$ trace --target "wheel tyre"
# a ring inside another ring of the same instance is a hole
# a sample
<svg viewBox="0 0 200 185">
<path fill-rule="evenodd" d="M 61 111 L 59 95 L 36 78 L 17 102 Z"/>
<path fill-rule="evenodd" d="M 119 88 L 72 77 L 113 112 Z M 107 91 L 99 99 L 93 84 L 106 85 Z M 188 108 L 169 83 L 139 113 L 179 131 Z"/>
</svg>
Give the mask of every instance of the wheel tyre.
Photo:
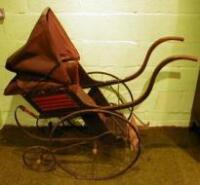
<svg viewBox="0 0 200 185">
<path fill-rule="evenodd" d="M 54 155 L 51 151 L 51 150 L 46 147 L 42 146 L 31 146 L 33 147 L 29 147 L 24 151 L 23 156 L 23 161 L 25 165 L 26 166 L 32 170 L 41 172 L 45 172 L 50 171 L 55 169 L 56 164 L 56 160 Z"/>
</svg>

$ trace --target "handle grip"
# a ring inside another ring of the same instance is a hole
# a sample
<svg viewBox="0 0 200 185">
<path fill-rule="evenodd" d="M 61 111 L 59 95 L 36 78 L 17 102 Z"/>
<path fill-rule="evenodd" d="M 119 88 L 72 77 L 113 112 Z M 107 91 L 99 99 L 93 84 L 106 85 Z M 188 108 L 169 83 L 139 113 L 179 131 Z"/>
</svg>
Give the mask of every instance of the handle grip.
<svg viewBox="0 0 200 185">
<path fill-rule="evenodd" d="M 26 108 L 25 106 L 21 105 L 20 104 L 19 109 L 24 112 L 25 112 L 31 116 L 37 119 L 38 119 L 38 115 L 35 114 Z"/>
</svg>

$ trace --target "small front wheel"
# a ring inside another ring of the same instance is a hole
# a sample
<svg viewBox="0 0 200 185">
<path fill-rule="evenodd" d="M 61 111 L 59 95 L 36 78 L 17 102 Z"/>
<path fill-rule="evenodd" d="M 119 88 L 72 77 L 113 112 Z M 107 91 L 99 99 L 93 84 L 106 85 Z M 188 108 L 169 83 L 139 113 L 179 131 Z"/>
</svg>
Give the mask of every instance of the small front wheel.
<svg viewBox="0 0 200 185">
<path fill-rule="evenodd" d="M 46 147 L 42 146 L 34 146 L 32 147 L 28 147 L 25 151 L 23 155 L 23 161 L 26 166 L 31 169 L 35 171 L 46 172 L 46 171 L 50 171 L 54 169 L 55 169 L 56 161 L 55 157 L 51 151 L 51 150 Z"/>
</svg>

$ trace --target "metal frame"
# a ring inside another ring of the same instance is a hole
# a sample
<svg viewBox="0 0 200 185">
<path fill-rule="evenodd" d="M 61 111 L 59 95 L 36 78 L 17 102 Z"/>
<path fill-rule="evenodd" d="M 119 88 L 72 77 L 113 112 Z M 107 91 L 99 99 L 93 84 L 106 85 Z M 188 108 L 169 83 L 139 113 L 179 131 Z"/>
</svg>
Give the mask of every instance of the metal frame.
<svg viewBox="0 0 200 185">
<path fill-rule="evenodd" d="M 127 123 L 134 132 L 138 140 L 138 152 L 135 159 L 126 167 L 122 170 L 112 175 L 102 177 L 80 177 L 85 179 L 90 179 L 100 180 L 112 178 L 122 174 L 130 168 L 137 160 L 139 156 L 140 152 L 140 138 L 137 130 L 128 120 L 130 117 L 126 120 L 121 113 L 116 112 L 122 109 L 131 108 L 130 111 L 132 113 L 134 107 L 138 105 L 144 101 L 149 95 L 152 89 L 156 79 L 161 69 L 170 63 L 180 60 L 186 60 L 196 62 L 197 58 L 192 56 L 182 55 L 172 56 L 165 59 L 157 66 L 153 72 L 149 83 L 147 88 L 143 94 L 136 99 L 134 99 L 130 90 L 126 84 L 126 82 L 130 81 L 137 78 L 142 74 L 146 67 L 150 57 L 155 48 L 161 44 L 167 41 L 173 40 L 177 41 L 181 41 L 185 40 L 181 37 L 164 37 L 159 39 L 153 43 L 147 52 L 145 58 L 141 67 L 133 74 L 122 79 L 120 79 L 114 75 L 109 73 L 101 72 L 92 72 L 94 73 L 98 73 L 106 75 L 113 77 L 113 80 L 103 81 L 98 81 L 93 79 L 88 75 L 92 73 L 87 74 L 81 66 L 79 66 L 80 85 L 79 83 L 76 87 L 82 89 L 89 88 L 98 88 L 115 84 L 123 84 L 129 93 L 131 98 L 131 102 L 126 103 L 122 102 L 122 104 L 118 105 L 107 104 L 106 106 L 100 105 L 92 105 L 88 103 L 87 99 L 80 99 L 76 93 L 77 92 L 72 91 L 67 87 L 62 88 L 62 93 L 66 93 L 68 95 L 77 103 L 78 107 L 71 109 L 67 107 L 63 109 L 57 109 L 49 112 L 45 112 L 33 101 L 33 97 L 37 96 L 39 92 L 32 92 L 24 95 L 24 98 L 39 112 L 39 116 L 35 114 L 22 105 L 18 106 L 15 111 L 15 119 L 18 126 L 22 129 L 24 133 L 33 138 L 42 141 L 49 143 L 59 142 L 66 143 L 65 147 L 70 147 L 69 143 L 74 145 L 78 145 L 86 142 L 95 141 L 105 135 L 109 133 L 110 134 L 109 130 L 103 132 L 95 136 L 86 138 L 77 137 L 68 138 L 64 138 L 54 137 L 53 134 L 56 129 L 60 128 L 63 122 L 68 121 L 70 122 L 70 117 L 78 117 L 83 116 L 94 113 L 96 114 L 101 123 L 105 123 L 105 115 L 108 114 L 114 116 L 119 120 L 123 120 L 127 122 Z M 18 117 L 18 111 L 20 110 L 28 114 L 35 119 L 37 124 L 38 119 L 44 118 L 55 117 L 60 117 L 60 121 L 56 123 L 52 128 L 49 137 L 47 138 L 35 135 L 27 131 L 22 125 Z M 58 94 L 58 88 L 55 92 L 51 91 L 50 93 L 49 91 L 43 92 L 43 96 L 47 96 L 53 94 Z M 29 148 L 28 151 L 32 149 L 38 148 L 45 151 L 46 153 L 49 149 L 38 147 Z M 63 169 L 72 175 L 77 178 L 80 178 L 78 175 L 68 171 L 69 170 Z M 55 151 L 60 149 L 54 149 L 49 151 L 54 155 Z M 129 139 L 127 135 L 125 139 Z M 114 135 L 117 133 L 111 133 Z M 24 157 L 27 151 L 25 151 Z M 55 160 L 57 164 L 57 162 L 55 156 Z M 54 160 L 54 157 L 51 158 Z"/>
</svg>

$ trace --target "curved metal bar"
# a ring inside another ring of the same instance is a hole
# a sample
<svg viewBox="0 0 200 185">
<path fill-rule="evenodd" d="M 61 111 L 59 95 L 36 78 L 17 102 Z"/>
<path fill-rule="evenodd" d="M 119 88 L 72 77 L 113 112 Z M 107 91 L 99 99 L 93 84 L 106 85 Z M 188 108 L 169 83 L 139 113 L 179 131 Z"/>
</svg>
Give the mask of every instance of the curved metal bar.
<svg viewBox="0 0 200 185">
<path fill-rule="evenodd" d="M 145 92 L 137 99 L 135 101 L 132 105 L 133 106 L 135 106 L 141 103 L 148 97 L 150 93 L 153 88 L 155 81 L 158 75 L 162 68 L 166 66 L 168 64 L 178 60 L 186 60 L 194 62 L 196 62 L 199 60 L 196 57 L 183 55 L 178 55 L 176 56 L 172 56 L 167 58 L 156 67 L 150 79 L 150 81 L 148 86 Z M 128 106 L 131 106 L 131 104 L 128 104 Z M 126 106 L 125 104 L 124 106 Z"/>
<path fill-rule="evenodd" d="M 78 114 L 81 114 L 89 112 L 98 112 L 112 115 L 117 117 L 122 120 L 126 121 L 128 123 L 130 122 L 120 115 L 114 112 L 109 111 L 100 109 L 88 109 L 77 111 L 76 111 L 65 116 L 59 121 L 55 124 L 49 136 L 49 138 L 38 136 L 32 133 L 27 131 L 22 125 L 19 120 L 17 114 L 19 109 L 29 115 L 31 115 L 32 114 L 28 114 L 27 111 L 23 111 L 28 109 L 22 105 L 20 105 L 16 107 L 14 117 L 15 115 L 15 119 L 18 126 L 25 134 L 31 138 L 42 141 L 47 142 L 51 142 L 49 141 L 56 142 L 77 142 L 86 141 L 90 141 L 98 139 L 103 136 L 107 134 L 114 134 L 113 132 L 109 131 L 107 131 L 98 135 L 92 137 L 84 138 L 79 137 L 61 138 L 53 138 L 53 134 L 57 128 L 61 125 L 64 120 L 69 119 L 74 116 Z M 129 124 L 136 133 L 136 134 L 139 140 L 139 134 L 137 131 L 137 129 L 130 124 Z"/>
<path fill-rule="evenodd" d="M 83 180 L 106 180 L 114 178 L 119 176 L 123 174 L 127 171 L 136 163 L 140 156 L 141 152 L 141 148 L 139 146 L 138 149 L 135 151 L 137 152 L 135 157 L 132 160 L 126 167 L 111 175 L 99 177 L 81 177 L 76 174 L 76 172 L 73 172 L 61 166 L 61 162 L 60 164 L 58 160 L 57 162 L 58 166 L 69 174 L 76 178 L 76 179 Z M 85 143 L 82 143 L 78 145 L 84 144 Z"/>
<path fill-rule="evenodd" d="M 31 138 L 36 139 L 42 141 L 48 142 L 51 141 L 47 138 L 38 136 L 30 132 L 29 132 L 23 127 L 18 118 L 18 114 L 17 114 L 19 109 L 25 113 L 26 113 L 31 116 L 32 116 L 32 115 L 28 113 L 27 108 L 22 105 L 18 105 L 20 106 L 17 106 L 14 113 L 14 117 L 18 127 L 28 136 Z M 34 115 L 33 117 L 35 118 Z"/>
<path fill-rule="evenodd" d="M 101 180 L 110 179 L 118 176 L 123 174 L 124 173 L 133 166 L 133 164 L 137 161 L 139 157 L 141 152 L 140 143 L 141 140 L 140 137 L 138 130 L 136 129 L 134 125 L 133 125 L 126 119 L 120 115 L 116 113 L 101 109 L 86 109 L 74 112 L 73 112 L 69 114 L 62 118 L 62 120 L 56 124 L 54 128 L 52 130 L 52 135 L 55 129 L 65 120 L 70 119 L 74 117 L 83 115 L 89 112 L 97 113 L 101 113 L 113 115 L 122 120 L 126 122 L 126 124 L 130 126 L 134 131 L 137 137 L 138 141 L 138 143 L 136 151 L 137 152 L 136 155 L 128 165 L 122 169 L 121 169 L 117 172 L 113 174 L 108 176 L 96 177 L 83 177 L 77 176 L 77 174 L 67 169 L 62 167 L 58 161 L 57 162 L 58 165 L 65 171 L 71 175 L 78 179 L 91 180 Z M 69 148 L 80 144 L 84 144 L 88 142 L 81 141 L 83 142 L 73 144 L 69 146 L 64 147 L 53 150 L 55 153 Z M 63 142 L 64 141 L 67 139 L 63 138 Z M 102 133 L 105 135 L 106 132 Z M 97 136 L 100 137 L 100 136 L 101 135 Z M 112 133 L 111 131 L 110 133 Z M 96 138 L 97 140 L 97 137 Z"/>
<path fill-rule="evenodd" d="M 141 75 L 145 69 L 152 54 L 155 49 L 160 45 L 165 42 L 170 41 L 184 41 L 184 39 L 183 37 L 173 36 L 165 36 L 167 37 L 163 37 L 155 41 L 149 48 L 146 53 L 145 57 L 141 66 L 135 73 L 122 79 L 118 80 L 99 81 L 92 79 L 94 83 L 95 84 L 90 84 L 91 87 L 91 85 L 94 86 L 99 87 L 103 86 L 110 85 L 118 83 L 124 83 L 134 79 Z"/>
<path fill-rule="evenodd" d="M 100 71 L 94 71 L 86 73 L 90 75 L 93 74 L 100 74 L 109 76 L 115 79 L 116 80 L 120 81 L 120 79 L 116 76 L 112 74 L 106 72 Z M 132 102 L 134 101 L 133 95 L 129 87 L 128 86 L 125 82 L 120 83 L 125 87 L 129 95 Z M 130 111 L 129 115 L 127 119 L 130 120 L 131 117 L 133 112 L 134 107 L 129 107 L 129 111 Z M 124 103 L 121 97 L 120 96 L 119 91 L 117 95 L 121 103 Z M 118 85 L 120 84 L 119 82 Z"/>
<path fill-rule="evenodd" d="M 152 89 L 155 82 L 156 78 L 158 75 L 161 69 L 168 64 L 178 60 L 186 60 L 194 62 L 197 62 L 198 60 L 197 58 L 193 56 L 181 55 L 175 55 L 177 56 L 172 56 L 165 59 L 157 66 L 153 72 L 152 77 L 151 75 L 150 81 L 146 90 L 140 97 L 133 102 L 131 102 L 117 106 L 113 105 L 114 106 L 94 106 L 86 104 L 91 108 L 95 108 L 107 110 L 112 111 L 122 109 L 124 109 L 132 106 L 133 107 L 143 102 L 149 95 Z"/>
<path fill-rule="evenodd" d="M 135 126 L 129 123 L 130 122 L 119 114 L 115 112 L 107 110 L 101 109 L 82 109 L 84 110 L 77 111 L 70 113 L 67 115 L 61 118 L 60 121 L 57 122 L 52 129 L 50 135 L 50 140 L 52 139 L 52 141 L 60 141 L 64 142 L 73 140 L 72 139 L 66 138 L 53 138 L 53 134 L 58 127 L 66 120 L 70 119 L 77 116 L 78 115 L 80 116 L 85 114 L 86 113 L 98 113 L 109 114 L 115 116 L 123 121 L 124 121 L 129 124 L 129 126 L 133 129 L 136 134 L 139 141 L 140 143 L 140 137 L 137 128 L 135 128 Z M 89 141 L 100 138 L 101 137 L 104 135 L 109 133 L 114 134 L 114 133 L 110 131 L 107 131 L 103 133 L 93 137 L 87 138 L 76 138 L 75 140 Z"/>
</svg>

